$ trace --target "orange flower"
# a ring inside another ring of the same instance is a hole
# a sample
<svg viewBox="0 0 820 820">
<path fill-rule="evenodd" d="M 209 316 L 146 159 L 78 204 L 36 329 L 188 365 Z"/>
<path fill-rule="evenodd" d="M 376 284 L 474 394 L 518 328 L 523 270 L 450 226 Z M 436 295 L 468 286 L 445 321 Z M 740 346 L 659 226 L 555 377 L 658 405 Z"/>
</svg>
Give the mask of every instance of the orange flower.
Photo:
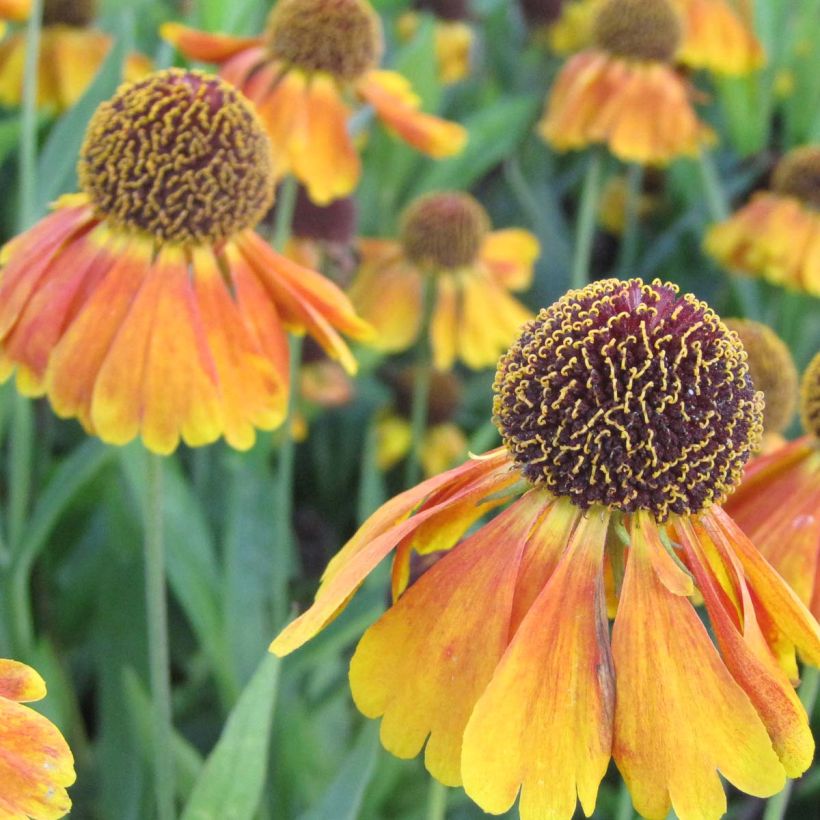
<svg viewBox="0 0 820 820">
<path fill-rule="evenodd" d="M 30 15 L 31 0 L 0 0 L 0 20 L 17 21 L 23 21 Z"/>
<path fill-rule="evenodd" d="M 38 106 L 59 114 L 73 106 L 85 92 L 102 65 L 113 44 L 113 37 L 90 27 L 96 12 L 95 3 L 90 0 L 45 0 L 38 67 Z M 16 32 L 0 43 L 0 104 L 13 107 L 21 104 L 25 61 L 25 33 Z M 135 81 L 151 71 L 151 62 L 141 54 L 131 54 L 124 64 L 124 79 Z M 12 4 L 20 14 L 10 19 L 24 19 L 29 13 L 30 2 Z M 0 17 L 10 16 L 12 10 L 0 3 Z"/>
<path fill-rule="evenodd" d="M 403 759 L 416 755 L 426 743 L 425 765 L 443 784 L 460 785 L 486 812 L 504 813 L 519 795 L 522 820 L 572 818 L 578 798 L 586 815 L 593 813 L 598 787 L 612 755 L 630 790 L 636 810 L 650 820 L 665 818 L 671 807 L 682 820 L 719 817 L 727 803 L 718 773 L 753 796 L 771 796 L 810 765 L 814 746 L 805 712 L 788 679 L 797 647 L 809 663 L 820 664 L 820 626 L 719 505 L 736 484 L 761 432 L 762 398 L 751 385 L 743 349 L 707 305 L 667 284 L 608 280 L 571 292 L 528 324 L 498 366 L 493 413 L 505 446 L 418 485 L 380 507 L 328 565 L 313 606 L 276 637 L 271 650 L 283 656 L 310 639 L 336 616 L 369 573 L 393 551 L 394 605 L 363 635 L 350 665 L 354 701 L 366 716 L 382 718 L 381 739 L 386 748 Z M 450 550 L 409 587 L 410 554 Z M 618 602 L 611 640 L 606 616 L 605 575 L 611 575 Z M 712 640 L 689 598 L 701 594 L 716 638 Z M 487 524 L 473 524 L 519 495 Z"/>
<path fill-rule="evenodd" d="M 772 190 L 755 194 L 747 204 L 726 220 L 712 227 L 707 234 L 704 244 L 706 251 L 725 266 L 741 272 L 761 277 L 774 284 L 820 297 L 820 176 L 820 146 L 807 146 L 790 151 L 779 163 L 773 175 Z"/>
<path fill-rule="evenodd" d="M 60 732 L 47 718 L 21 704 L 42 699 L 46 694 L 46 685 L 34 669 L 16 661 L 0 658 L 0 791 L 0 816 L 9 820 L 55 820 L 66 815 L 72 806 L 65 789 L 75 781 L 72 753 Z"/>
<path fill-rule="evenodd" d="M 409 349 L 419 335 L 423 309 L 422 303 L 425 277 L 431 277 L 436 292 L 431 327 L 431 338 L 435 368 L 449 370 L 457 359 L 475 370 L 493 365 L 514 336 L 517 329 L 531 314 L 508 292 L 528 288 L 539 252 L 539 244 L 531 233 L 518 229 L 490 231 L 489 217 L 478 202 L 464 193 L 449 192 L 424 196 L 413 202 L 403 216 L 401 241 L 361 239 L 362 267 L 349 293 L 356 308 L 378 330 L 374 345 L 387 353 Z"/>
<path fill-rule="evenodd" d="M 204 445 L 223 435 L 231 446 L 244 450 L 254 444 L 254 428 L 273 429 L 284 419 L 289 388 L 287 328 L 308 333 L 352 372 L 356 364 L 338 330 L 361 339 L 371 330 L 354 313 L 345 295 L 328 280 L 274 252 L 252 229 L 272 203 L 271 145 L 252 107 L 228 83 L 201 73 L 168 70 L 121 88 L 112 100 L 100 106 L 89 125 L 78 168 L 83 194 L 61 198 L 52 214 L 5 246 L 0 257 L 0 376 L 7 378 L 16 368 L 18 389 L 29 396 L 47 394 L 58 416 L 78 418 L 88 432 L 117 445 L 141 435 L 147 448 L 159 453 L 173 452 L 181 437 L 189 446 Z"/>
<path fill-rule="evenodd" d="M 579 149 L 598 143 L 605 144 L 619 159 L 644 164 L 663 165 L 680 156 L 697 154 L 710 133 L 698 120 L 690 102 L 691 92 L 685 80 L 677 74 L 671 64 L 681 40 L 680 20 L 669 0 L 605 0 L 593 20 L 594 47 L 572 57 L 562 70 L 551 93 L 545 114 L 539 126 L 542 137 L 559 150 Z"/>
<path fill-rule="evenodd" d="M 470 12 L 468 0 L 417 0 L 413 6 L 420 11 L 429 11 L 435 16 L 434 40 L 439 79 L 444 84 L 454 84 L 464 79 L 469 75 L 475 38 L 472 29 L 469 24 Z M 408 11 L 398 19 L 398 34 L 404 40 L 410 40 L 417 32 L 422 19 L 418 11 Z"/>
<path fill-rule="evenodd" d="M 806 435 L 752 460 L 746 469 L 743 482 L 727 503 L 727 510 L 766 558 L 788 582 L 816 618 L 820 618 L 820 354 L 817 354 L 804 375 L 801 393 L 801 415 Z"/>
<path fill-rule="evenodd" d="M 414 147 L 436 158 L 459 153 L 466 140 L 464 128 L 419 111 L 420 101 L 402 74 L 377 69 L 382 50 L 381 20 L 365 0 L 280 0 L 272 11 L 263 37 L 243 38 L 207 34 L 173 23 L 162 26 L 162 35 L 190 58 L 219 64 L 221 76 L 241 89 L 255 104 L 272 140 L 276 160 L 275 169 L 278 176 L 291 173 L 307 186 L 311 198 L 322 205 L 354 190 L 360 175 L 360 161 L 347 127 L 351 112 L 347 99 L 354 95 L 370 104 L 386 125 Z"/>
</svg>

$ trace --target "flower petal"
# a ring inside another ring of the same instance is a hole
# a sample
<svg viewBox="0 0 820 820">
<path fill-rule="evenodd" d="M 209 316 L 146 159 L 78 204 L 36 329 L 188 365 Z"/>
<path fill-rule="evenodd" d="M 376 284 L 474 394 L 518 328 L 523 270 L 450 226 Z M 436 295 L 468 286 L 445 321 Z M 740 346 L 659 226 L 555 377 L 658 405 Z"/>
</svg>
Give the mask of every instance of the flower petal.
<svg viewBox="0 0 820 820">
<path fill-rule="evenodd" d="M 207 33 L 175 22 L 168 22 L 161 25 L 159 30 L 160 36 L 179 50 L 189 59 L 212 63 L 222 63 L 245 49 L 256 47 L 261 43 L 261 39 L 257 37 L 249 38 L 242 38 L 224 34 Z"/>
<path fill-rule="evenodd" d="M 532 281 L 534 265 L 540 254 L 540 245 L 537 239 L 531 232 L 521 229 L 512 228 L 490 232 L 485 238 L 480 253 L 481 260 L 499 284 L 510 290 L 522 290 L 528 288 Z"/>
</svg>

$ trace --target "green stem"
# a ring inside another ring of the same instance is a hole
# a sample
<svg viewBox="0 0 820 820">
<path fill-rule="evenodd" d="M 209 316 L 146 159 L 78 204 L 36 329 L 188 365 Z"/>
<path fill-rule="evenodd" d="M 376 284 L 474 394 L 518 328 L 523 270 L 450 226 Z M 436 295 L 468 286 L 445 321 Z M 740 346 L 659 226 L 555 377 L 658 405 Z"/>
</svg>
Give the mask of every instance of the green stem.
<svg viewBox="0 0 820 820">
<path fill-rule="evenodd" d="M 813 667 L 804 667 L 801 685 L 799 691 L 800 700 L 805 708 L 810 722 L 820 691 L 820 670 Z M 785 815 L 788 804 L 794 785 L 794 780 L 788 780 L 783 790 L 768 800 L 762 820 L 781 820 Z"/>
<path fill-rule="evenodd" d="M 419 337 L 417 344 L 411 412 L 411 449 L 405 464 L 405 487 L 413 487 L 421 478 L 421 457 L 423 441 L 428 419 L 430 390 L 432 378 L 432 352 L 430 340 L 430 330 L 436 295 L 436 283 L 432 275 L 425 275 L 423 286 L 423 310 Z"/>
<path fill-rule="evenodd" d="M 599 150 L 592 150 L 589 155 L 582 191 L 576 226 L 575 245 L 571 275 L 571 288 L 582 288 L 589 282 L 592 251 L 600 195 L 603 155 Z"/>
<path fill-rule="evenodd" d="M 629 165 L 627 172 L 625 208 L 625 223 L 620 245 L 618 263 L 618 278 L 626 279 L 633 275 L 636 261 L 639 232 L 639 206 L 644 176 L 644 167 L 634 163 Z"/>
<path fill-rule="evenodd" d="M 20 126 L 19 175 L 19 198 L 18 229 L 22 231 L 30 227 L 37 219 L 36 204 L 37 180 L 37 114 L 38 68 L 42 22 L 43 0 L 32 0 L 25 41 L 25 55 Z"/>
<path fill-rule="evenodd" d="M 283 180 L 278 191 L 275 214 L 273 238 L 273 246 L 277 251 L 282 252 L 291 236 L 293 219 L 298 191 L 298 183 L 295 177 L 289 176 Z"/>
<path fill-rule="evenodd" d="M 147 457 L 144 508 L 144 548 L 146 603 L 150 681 L 153 707 L 153 743 L 154 782 L 158 820 L 171 820 L 175 817 L 172 743 L 173 737 L 167 605 L 165 574 L 165 555 L 163 531 L 162 476 L 162 457 L 149 453 Z"/>
<path fill-rule="evenodd" d="M 626 783 L 622 781 L 619 793 L 615 816 L 615 820 L 633 820 L 634 814 L 631 797 Z"/>
<path fill-rule="evenodd" d="M 428 795 L 425 820 L 443 820 L 446 816 L 446 807 L 448 795 L 447 787 L 442 784 L 435 779 L 431 779 Z"/>
<path fill-rule="evenodd" d="M 706 150 L 701 150 L 699 165 L 705 199 L 710 218 L 714 222 L 721 222 L 728 218 L 730 211 L 728 200 L 718 174 L 711 157 Z M 756 318 L 760 315 L 757 306 L 757 290 L 754 281 L 735 273 L 731 272 L 727 278 L 735 300 L 743 317 Z"/>
</svg>

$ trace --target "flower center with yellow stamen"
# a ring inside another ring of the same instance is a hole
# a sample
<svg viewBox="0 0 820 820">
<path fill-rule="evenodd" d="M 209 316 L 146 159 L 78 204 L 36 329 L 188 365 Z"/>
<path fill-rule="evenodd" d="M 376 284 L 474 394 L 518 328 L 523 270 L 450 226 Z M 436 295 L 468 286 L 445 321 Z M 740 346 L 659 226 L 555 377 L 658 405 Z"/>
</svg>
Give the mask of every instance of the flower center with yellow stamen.
<svg viewBox="0 0 820 820">
<path fill-rule="evenodd" d="M 62 24 L 75 27 L 86 27 L 95 19 L 97 12 L 97 3 L 93 0 L 45 0 L 43 7 L 43 25 L 48 26 Z"/>
<path fill-rule="evenodd" d="M 804 146 L 791 151 L 782 158 L 775 169 L 772 186 L 774 191 L 778 194 L 795 197 L 809 207 L 820 210 L 820 147 L 810 146 Z"/>
<path fill-rule="evenodd" d="M 813 358 L 803 376 L 801 387 L 800 408 L 803 427 L 806 432 L 820 439 L 820 352 Z"/>
<path fill-rule="evenodd" d="M 283 62 L 308 71 L 324 71 L 343 81 L 354 81 L 379 63 L 382 52 L 382 32 L 379 17 L 365 0 L 279 0 L 269 16 L 266 36 L 268 49 L 272 57 Z"/>
<path fill-rule="evenodd" d="M 411 203 L 402 217 L 401 239 L 406 257 L 415 264 L 425 268 L 450 270 L 469 265 L 475 262 L 484 239 L 490 227 L 490 220 L 484 208 L 471 196 L 455 191 L 424 196 Z"/>
<path fill-rule="evenodd" d="M 748 356 L 749 371 L 755 388 L 764 394 L 765 405 L 763 417 L 764 431 L 768 433 L 782 433 L 792 420 L 796 407 L 798 388 L 798 374 L 788 346 L 768 326 L 752 320 L 728 319 L 724 322 L 728 328 L 737 333 Z"/>
<path fill-rule="evenodd" d="M 593 23 L 593 40 L 598 47 L 617 56 L 640 60 L 671 62 L 682 40 L 682 29 L 679 17 L 669 0 L 608 0 L 597 13 Z"/>
<path fill-rule="evenodd" d="M 585 509 L 596 504 L 629 513 L 646 509 L 662 522 L 671 514 L 694 514 L 722 500 L 739 481 L 744 464 L 758 447 L 762 431 L 763 396 L 751 385 L 746 354 L 713 310 L 690 294 L 680 296 L 676 285 L 610 279 L 570 292 L 526 325 L 519 338 L 500 360 L 494 384 L 494 419 L 505 444 L 526 479 Z"/>
<path fill-rule="evenodd" d="M 272 203 L 274 188 L 271 149 L 264 128 L 248 102 L 231 86 L 214 76 L 171 68 L 121 88 L 113 98 L 99 106 L 88 126 L 78 168 L 81 185 L 101 215 L 122 228 L 148 233 L 161 243 L 215 244 L 258 223 Z"/>
</svg>

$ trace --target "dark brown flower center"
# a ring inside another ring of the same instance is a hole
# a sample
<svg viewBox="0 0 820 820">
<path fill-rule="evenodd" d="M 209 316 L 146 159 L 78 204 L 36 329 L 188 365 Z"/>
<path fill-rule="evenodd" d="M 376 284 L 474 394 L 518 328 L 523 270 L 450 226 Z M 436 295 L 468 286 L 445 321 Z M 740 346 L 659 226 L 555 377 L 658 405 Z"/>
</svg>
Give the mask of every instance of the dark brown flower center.
<svg viewBox="0 0 820 820">
<path fill-rule="evenodd" d="M 774 191 L 782 195 L 795 197 L 809 207 L 820 210 L 820 147 L 812 146 L 804 146 L 791 151 L 782 158 L 775 169 L 772 186 Z"/>
<path fill-rule="evenodd" d="M 88 127 L 78 167 L 81 185 L 101 214 L 120 226 L 153 235 L 160 242 L 189 244 L 216 243 L 244 229 L 255 226 L 269 208 L 274 194 L 273 173 L 270 144 L 260 120 L 244 97 L 230 85 L 214 76 L 171 68 L 121 88 L 113 98 L 99 106 Z"/>
<path fill-rule="evenodd" d="M 813 358 L 803 376 L 801 385 L 800 408 L 802 424 L 805 431 L 820 439 L 820 352 Z"/>
<path fill-rule="evenodd" d="M 449 21 L 460 21 L 467 20 L 471 17 L 470 0 L 414 0 L 413 6 L 418 9 L 432 12 L 438 19 Z"/>
<path fill-rule="evenodd" d="M 48 26 L 60 24 L 76 27 L 86 27 L 95 19 L 97 12 L 97 4 L 95 0 L 45 0 L 43 8 L 43 25 Z"/>
<path fill-rule="evenodd" d="M 593 23 L 593 39 L 599 48 L 621 57 L 643 60 L 670 62 L 674 57 L 682 39 L 682 29 L 679 17 L 669 0 L 608 0 L 598 12 Z"/>
<path fill-rule="evenodd" d="M 739 481 L 744 464 L 758 445 L 762 431 L 763 397 L 752 386 L 744 350 L 711 309 L 691 295 L 680 296 L 675 285 L 634 281 L 606 280 L 569 293 L 525 326 L 521 335 L 500 362 L 495 379 L 494 417 L 503 439 L 526 479 L 586 509 L 595 503 L 625 512 L 648 510 L 661 522 L 671 514 L 694 514 L 723 499 Z"/>
</svg>

